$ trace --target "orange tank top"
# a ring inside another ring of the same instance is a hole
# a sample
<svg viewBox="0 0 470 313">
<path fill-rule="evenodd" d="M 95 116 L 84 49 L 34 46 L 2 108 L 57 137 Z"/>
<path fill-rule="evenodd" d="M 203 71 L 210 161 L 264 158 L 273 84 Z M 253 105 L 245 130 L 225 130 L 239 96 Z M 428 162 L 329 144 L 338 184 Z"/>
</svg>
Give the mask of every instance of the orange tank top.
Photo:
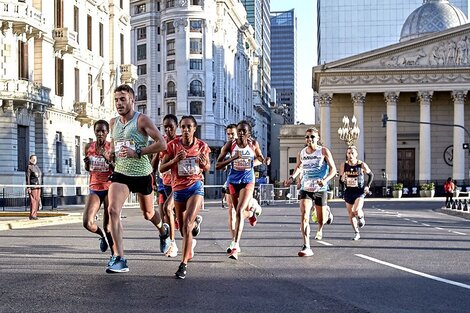
<svg viewBox="0 0 470 313">
<path fill-rule="evenodd" d="M 102 154 L 97 152 L 96 141 L 91 143 L 87 151 L 86 155 L 90 161 L 90 167 L 89 165 L 90 175 L 89 188 L 90 190 L 99 191 L 108 190 L 111 183 L 108 179 L 112 172 L 106 160 Z M 104 147 L 105 151 L 111 152 L 110 143 L 106 141 Z"/>
</svg>

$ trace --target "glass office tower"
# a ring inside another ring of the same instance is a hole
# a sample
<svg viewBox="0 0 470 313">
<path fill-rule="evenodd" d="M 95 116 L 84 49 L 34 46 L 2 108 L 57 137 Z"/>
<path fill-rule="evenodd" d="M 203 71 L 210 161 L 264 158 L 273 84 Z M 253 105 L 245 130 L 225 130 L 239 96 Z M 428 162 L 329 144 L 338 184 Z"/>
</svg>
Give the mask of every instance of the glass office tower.
<svg viewBox="0 0 470 313">
<path fill-rule="evenodd" d="M 399 42 L 401 29 L 406 19 L 412 12 L 423 4 L 424 0 L 358 0 L 354 1 L 348 0 L 317 0 L 317 60 L 318 64 L 329 62 Z M 468 0 L 452 0 L 448 2 L 459 8 L 468 16 Z"/>
</svg>

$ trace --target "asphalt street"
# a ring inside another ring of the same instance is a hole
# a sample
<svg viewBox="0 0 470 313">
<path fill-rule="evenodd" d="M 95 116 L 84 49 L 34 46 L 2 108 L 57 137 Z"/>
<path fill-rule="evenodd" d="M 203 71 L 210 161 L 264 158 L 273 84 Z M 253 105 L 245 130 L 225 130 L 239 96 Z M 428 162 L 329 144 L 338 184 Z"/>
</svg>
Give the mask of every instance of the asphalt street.
<svg viewBox="0 0 470 313">
<path fill-rule="evenodd" d="M 180 262 L 180 255 L 176 259 L 167 258 L 160 253 L 157 233 L 150 223 L 144 220 L 137 208 L 125 208 L 124 213 L 125 250 L 130 272 L 122 274 L 105 274 L 105 268 L 109 255 L 98 250 L 99 240 L 84 229 L 78 219 L 72 223 L 0 231 L 0 312 L 242 312 L 467 312 L 470 305 L 470 220 L 440 213 L 437 209 L 442 203 L 434 201 L 366 201 L 366 225 L 361 232 L 361 241 L 351 241 L 353 234 L 342 201 L 330 202 L 335 217 L 333 224 L 325 227 L 322 241 L 313 241 L 316 225 L 312 223 L 312 248 L 315 256 L 304 258 L 296 256 L 302 245 L 300 236 L 298 204 L 288 204 L 263 206 L 263 212 L 255 228 L 246 223 L 241 243 L 242 252 L 238 261 L 227 258 L 225 251 L 229 241 L 226 211 L 215 204 L 209 205 L 201 213 L 204 219 L 194 258 L 189 264 L 185 281 L 173 278 Z M 179 249 L 182 242 L 177 238 Z"/>
</svg>

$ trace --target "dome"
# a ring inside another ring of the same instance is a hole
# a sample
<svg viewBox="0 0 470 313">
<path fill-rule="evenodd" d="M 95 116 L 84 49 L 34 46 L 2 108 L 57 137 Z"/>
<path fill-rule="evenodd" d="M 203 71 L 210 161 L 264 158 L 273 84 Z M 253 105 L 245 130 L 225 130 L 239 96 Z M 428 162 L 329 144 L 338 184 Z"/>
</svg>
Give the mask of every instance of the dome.
<svg viewBox="0 0 470 313">
<path fill-rule="evenodd" d="M 446 0 L 427 0 L 423 5 L 412 12 L 406 20 L 401 31 L 400 42 L 424 36 L 434 32 L 437 32 L 465 24 L 467 23 L 467 19 L 464 13 L 458 8 L 450 3 Z"/>
</svg>

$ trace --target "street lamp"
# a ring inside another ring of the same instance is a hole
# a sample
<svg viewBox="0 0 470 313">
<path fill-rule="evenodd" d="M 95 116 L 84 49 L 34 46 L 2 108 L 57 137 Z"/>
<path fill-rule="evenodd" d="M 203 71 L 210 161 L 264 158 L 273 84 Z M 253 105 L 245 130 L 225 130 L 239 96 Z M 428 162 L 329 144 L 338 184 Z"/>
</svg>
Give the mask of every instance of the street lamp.
<svg viewBox="0 0 470 313">
<path fill-rule="evenodd" d="M 355 142 L 359 136 L 360 132 L 360 130 L 358 126 L 357 125 L 357 120 L 354 114 L 351 120 L 352 126 L 350 126 L 350 122 L 348 117 L 344 116 L 342 120 L 343 124 L 343 126 L 338 129 L 338 134 L 341 140 L 343 140 L 348 146 L 352 146 Z"/>
</svg>

